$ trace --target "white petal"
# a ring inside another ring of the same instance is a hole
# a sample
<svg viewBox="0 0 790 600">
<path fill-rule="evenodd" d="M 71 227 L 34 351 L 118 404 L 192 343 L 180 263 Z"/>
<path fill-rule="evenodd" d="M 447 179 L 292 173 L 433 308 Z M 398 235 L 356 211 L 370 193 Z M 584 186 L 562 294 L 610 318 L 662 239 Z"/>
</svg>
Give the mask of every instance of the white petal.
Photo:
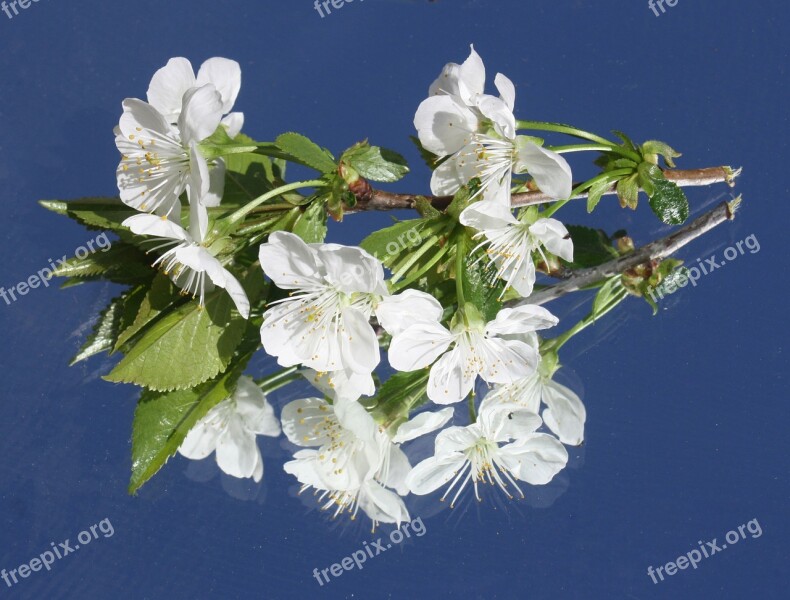
<svg viewBox="0 0 790 600">
<path fill-rule="evenodd" d="M 239 63 L 233 60 L 219 57 L 214 57 L 206 61 L 201 65 L 197 77 L 197 85 L 202 86 L 206 84 L 212 84 L 220 94 L 222 101 L 222 114 L 230 113 L 237 98 L 241 85 L 241 71 Z"/>
<path fill-rule="evenodd" d="M 215 207 L 220 205 L 222 197 L 224 193 L 226 170 L 226 165 L 224 160 L 220 158 L 215 161 L 213 166 L 209 170 L 209 185 L 207 190 L 202 199 L 202 205 L 206 207 Z"/>
<path fill-rule="evenodd" d="M 258 460 L 260 460 L 260 451 L 256 443 L 255 436 L 244 428 L 241 418 L 234 416 L 228 420 L 227 429 L 218 437 L 216 452 L 217 464 L 224 472 L 232 476 L 240 478 L 252 477 Z"/>
<path fill-rule="evenodd" d="M 206 236 L 208 224 L 208 214 L 203 200 L 210 190 L 210 177 L 207 162 L 201 154 L 197 143 L 193 141 L 190 145 L 190 168 L 187 192 L 190 206 L 190 234 L 195 241 L 202 242 Z"/>
<path fill-rule="evenodd" d="M 387 476 L 381 481 L 386 486 L 396 490 L 399 495 L 407 495 L 409 490 L 406 484 L 406 478 L 412 467 L 406 455 L 397 445 L 386 439 L 385 443 L 388 449 L 385 459 L 387 466 Z"/>
<path fill-rule="evenodd" d="M 383 298 L 375 308 L 375 313 L 378 321 L 385 330 L 391 335 L 397 335 L 401 333 L 407 328 L 417 322 L 437 322 L 441 319 L 443 312 L 443 306 L 431 295 L 417 290 L 409 289 L 401 293 Z"/>
<path fill-rule="evenodd" d="M 163 115 L 152 106 L 147 103 L 135 98 L 131 98 L 123 101 L 123 107 L 124 111 L 119 121 L 119 128 L 122 138 L 127 139 L 135 143 L 141 134 L 141 130 L 148 130 L 152 132 L 166 136 L 171 136 L 174 131 L 172 127 Z"/>
<path fill-rule="evenodd" d="M 421 103 L 415 115 L 414 125 L 418 132 L 419 139 L 425 149 L 440 156 L 451 155 L 472 142 L 472 133 L 478 129 L 478 119 L 471 110 L 460 104 L 450 96 L 432 96 Z"/>
<path fill-rule="evenodd" d="M 433 492 L 451 481 L 464 464 L 465 458 L 460 452 L 447 455 L 431 457 L 421 462 L 415 466 L 406 478 L 406 483 L 412 493 L 419 495 L 425 495 Z"/>
<path fill-rule="evenodd" d="M 516 131 L 516 121 L 511 108 L 509 108 L 506 102 L 499 98 L 493 96 L 485 95 L 480 97 L 477 101 L 479 109 L 483 115 L 489 119 L 494 124 L 497 131 L 501 136 L 507 139 L 514 139 Z"/>
<path fill-rule="evenodd" d="M 238 136 L 242 129 L 244 124 L 244 114 L 240 112 L 232 112 L 222 119 L 221 123 L 226 129 L 229 137 L 233 139 Z"/>
<path fill-rule="evenodd" d="M 253 471 L 252 477 L 255 482 L 258 483 L 262 480 L 264 470 L 263 459 L 259 451 L 257 457 L 257 461 Z"/>
<path fill-rule="evenodd" d="M 372 293 L 379 290 L 384 280 L 383 266 L 378 260 L 361 248 L 334 244 L 322 244 L 317 251 L 319 259 L 324 266 L 326 274 L 326 280 L 345 293 L 363 292 Z"/>
<path fill-rule="evenodd" d="M 514 308 L 507 308 L 499 311 L 494 321 L 487 323 L 486 332 L 489 336 L 523 333 L 550 328 L 556 325 L 560 321 L 546 309 L 540 306 L 527 304 Z"/>
<path fill-rule="evenodd" d="M 471 391 L 478 373 L 474 368 L 470 368 L 467 353 L 461 345 L 457 345 L 452 350 L 444 354 L 432 367 L 430 372 L 427 390 L 428 397 L 437 404 L 451 404 L 463 400 Z"/>
<path fill-rule="evenodd" d="M 571 167 L 561 155 L 541 147 L 526 138 L 518 137 L 518 143 L 519 149 L 516 167 L 517 172 L 528 172 L 534 179 L 541 191 L 553 198 L 564 199 L 569 197 L 573 187 Z"/>
<path fill-rule="evenodd" d="M 517 224 L 518 220 L 514 217 L 510 208 L 501 202 L 494 200 L 486 200 L 473 203 L 464 210 L 460 216 L 460 221 L 463 225 L 474 228 L 479 231 L 494 231 L 499 229 L 503 229 L 512 224 Z"/>
<path fill-rule="evenodd" d="M 249 376 L 244 376 L 239 379 L 233 398 L 235 400 L 237 413 L 241 416 L 245 427 L 250 431 L 256 434 L 276 437 L 282 432 L 279 422 L 275 416 L 273 407 L 269 403 L 259 386 Z"/>
<path fill-rule="evenodd" d="M 455 426 L 442 430 L 437 436 L 435 442 L 435 452 L 436 456 L 458 453 L 462 453 L 476 444 L 482 435 L 481 427 L 477 424 L 473 424 L 466 427 Z"/>
<path fill-rule="evenodd" d="M 306 398 L 290 402 L 282 409 L 281 418 L 283 432 L 291 443 L 305 447 L 315 447 L 324 445 L 330 441 L 327 429 L 322 427 L 325 418 L 333 414 L 332 409 L 325 400 L 318 398 Z"/>
<path fill-rule="evenodd" d="M 568 453 L 562 444 L 555 438 L 549 435 L 537 433 L 502 447 L 500 453 L 509 469 L 517 478 L 533 485 L 543 485 L 549 482 L 560 471 L 567 465 Z"/>
<path fill-rule="evenodd" d="M 148 102 L 161 113 L 169 123 L 176 123 L 181 112 L 183 96 L 191 88 L 195 86 L 196 81 L 192 65 L 188 59 L 181 57 L 176 57 L 169 60 L 166 66 L 158 70 L 151 79 L 147 94 Z"/>
<path fill-rule="evenodd" d="M 354 433 L 355 437 L 360 440 L 367 442 L 373 442 L 377 431 L 378 431 L 378 426 L 368 411 L 358 401 L 340 400 L 333 407 L 339 423 L 346 429 Z"/>
<path fill-rule="evenodd" d="M 360 495 L 359 505 L 368 517 L 375 522 L 396 524 L 397 528 L 402 523 L 410 520 L 409 514 L 403 501 L 398 494 L 386 489 L 375 481 L 369 480 L 363 484 L 363 490 Z"/>
<path fill-rule="evenodd" d="M 192 243 L 192 238 L 183 228 L 163 216 L 159 216 L 146 214 L 138 214 L 128 218 L 123 221 L 122 225 L 129 228 L 132 232 L 138 235 L 143 235 L 180 240 L 188 243 Z"/>
<path fill-rule="evenodd" d="M 315 251 L 311 248 L 300 238 L 294 234 L 286 232 L 274 232 L 269 236 L 268 243 L 260 245 L 259 256 L 261 266 L 266 275 L 281 289 L 298 289 L 322 284 L 319 262 Z"/>
<path fill-rule="evenodd" d="M 188 433 L 178 450 L 179 453 L 187 458 L 195 460 L 200 460 L 205 458 L 211 454 L 216 448 L 220 430 L 216 427 L 208 423 L 203 419 L 194 426 Z"/>
<path fill-rule="evenodd" d="M 357 373 L 371 373 L 380 362 L 380 352 L 377 337 L 366 316 L 360 311 L 353 307 L 343 308 L 341 315 L 341 334 L 343 342 L 343 357 L 345 365 Z"/>
<path fill-rule="evenodd" d="M 188 90 L 184 95 L 183 108 L 178 120 L 178 127 L 183 141 L 186 145 L 192 142 L 200 142 L 212 135 L 219 125 L 222 115 L 222 105 L 220 96 L 214 86 L 210 84 Z"/>
<path fill-rule="evenodd" d="M 454 412 L 453 408 L 449 407 L 435 412 L 429 411 L 421 413 L 415 417 L 399 426 L 396 433 L 392 441 L 396 443 L 404 443 L 442 428 L 453 418 Z"/>
<path fill-rule="evenodd" d="M 515 87 L 513 83 L 509 78 L 499 72 L 495 78 L 495 86 L 500 93 L 500 97 L 509 109 L 511 111 L 513 111 L 515 104 Z"/>
<path fill-rule="evenodd" d="M 246 292 L 238 280 L 228 271 L 224 269 L 224 285 L 219 286 L 225 288 L 233 301 L 240 315 L 245 319 L 249 319 L 250 309 L 250 304 Z"/>
<path fill-rule="evenodd" d="M 303 450 L 298 452 L 294 456 L 294 460 L 287 462 L 283 465 L 285 472 L 294 476 L 301 484 L 310 486 L 316 489 L 325 489 L 325 483 L 321 475 L 321 470 L 318 460 L 318 451 L 312 450 Z"/>
<path fill-rule="evenodd" d="M 580 398 L 571 389 L 552 381 L 546 381 L 543 388 L 543 400 L 547 407 L 543 414 L 543 418 L 550 430 L 556 434 L 562 443 L 575 446 L 580 445 L 584 439 L 584 427 L 586 419 L 586 410 Z"/>
<path fill-rule="evenodd" d="M 536 371 L 539 360 L 539 354 L 533 347 L 519 340 L 506 340 L 498 338 L 489 338 L 476 349 L 482 361 L 480 376 L 488 383 L 511 384 L 531 375 Z"/>
<path fill-rule="evenodd" d="M 546 248 L 552 253 L 560 257 L 569 262 L 573 262 L 573 243 L 566 227 L 559 220 L 542 218 L 535 222 L 530 228 L 530 232 L 535 238 L 539 239 Z"/>
<path fill-rule="evenodd" d="M 431 364 L 442 354 L 446 351 L 453 339 L 452 334 L 439 323 L 426 322 L 414 324 L 393 337 L 388 353 L 389 361 L 392 367 L 400 371 L 412 371 L 426 367 Z"/>
</svg>

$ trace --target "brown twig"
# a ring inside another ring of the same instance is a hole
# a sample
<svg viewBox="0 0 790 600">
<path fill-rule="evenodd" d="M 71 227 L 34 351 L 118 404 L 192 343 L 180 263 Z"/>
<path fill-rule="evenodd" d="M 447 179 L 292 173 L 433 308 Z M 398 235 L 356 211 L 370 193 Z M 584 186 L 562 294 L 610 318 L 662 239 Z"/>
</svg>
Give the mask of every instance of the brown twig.
<svg viewBox="0 0 790 600">
<path fill-rule="evenodd" d="M 423 196 L 412 194 L 401 194 L 388 192 L 380 190 L 373 190 L 372 194 L 367 198 L 360 199 L 354 208 L 346 209 L 345 213 L 350 213 L 375 210 L 413 209 L 419 198 L 427 199 L 436 208 L 442 210 L 450 204 L 452 197 L 446 196 Z M 665 177 L 682 187 L 705 186 L 720 183 L 726 183 L 732 186 L 739 172 L 725 166 L 685 170 L 664 170 Z M 556 200 L 539 191 L 512 194 L 512 206 L 519 207 L 547 203 Z M 586 198 L 588 194 L 584 193 L 573 197 L 573 199 Z M 604 193 L 610 195 L 615 193 L 614 186 Z"/>
<path fill-rule="evenodd" d="M 663 238 L 648 244 L 624 256 L 598 266 L 574 272 L 565 280 L 534 293 L 527 299 L 509 302 L 508 305 L 531 304 L 543 304 L 569 293 L 583 289 L 601 282 L 613 276 L 654 260 L 659 261 L 669 257 L 681 248 L 727 220 L 732 220 L 740 204 L 740 197 L 730 202 L 724 202 L 712 210 L 702 215 L 684 227 Z"/>
</svg>

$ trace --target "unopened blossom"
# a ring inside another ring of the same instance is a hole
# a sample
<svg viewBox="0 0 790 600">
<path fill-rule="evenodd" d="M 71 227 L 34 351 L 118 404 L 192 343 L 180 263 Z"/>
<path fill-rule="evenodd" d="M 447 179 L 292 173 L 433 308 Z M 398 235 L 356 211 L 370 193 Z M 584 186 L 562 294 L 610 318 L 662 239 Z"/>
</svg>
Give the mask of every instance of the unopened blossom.
<svg viewBox="0 0 790 600">
<path fill-rule="evenodd" d="M 206 246 L 202 237 L 196 238 L 180 226 L 166 217 L 147 214 L 138 214 L 126 219 L 122 224 L 138 235 L 152 236 L 158 243 L 152 250 L 166 250 L 153 264 L 162 268 L 184 292 L 198 299 L 201 306 L 205 306 L 205 295 L 216 287 L 224 288 L 230 296 L 240 313 L 245 319 L 249 317 L 250 305 L 246 293 L 237 279 L 212 253 L 212 249 Z"/>
<path fill-rule="evenodd" d="M 418 495 L 429 494 L 444 486 L 448 486 L 441 499 L 450 498 L 450 506 L 453 507 L 467 485 L 472 482 L 476 498 L 480 501 L 479 484 L 497 485 L 509 498 L 525 496 L 516 481 L 522 481 L 532 485 L 545 485 L 567 464 L 568 454 L 564 447 L 553 436 L 535 432 L 541 425 L 540 417 L 527 409 L 493 404 L 485 400 L 481 403 L 477 422 L 465 427 L 450 427 L 440 432 L 435 440 L 435 455 L 415 465 L 406 478 L 406 483 L 411 492 Z"/>
<path fill-rule="evenodd" d="M 548 266 L 549 262 L 543 249 L 569 262 L 573 262 L 573 243 L 567 229 L 560 221 L 550 218 L 538 218 L 532 222 L 516 219 L 510 208 L 495 201 L 481 201 L 471 205 L 461 214 L 460 223 L 478 230 L 475 239 L 484 238 L 479 247 L 484 247 L 489 258 L 497 270 L 497 276 L 518 292 L 523 297 L 527 297 L 532 293 L 536 279 L 534 255 L 539 256 Z"/>
<path fill-rule="evenodd" d="M 281 433 L 280 426 L 273 409 L 260 389 L 251 378 L 244 376 L 239 379 L 236 389 L 231 397 L 221 402 L 211 409 L 189 432 L 179 448 L 179 453 L 188 458 L 200 461 L 216 451 L 216 461 L 221 470 L 229 475 L 239 478 L 251 478 L 257 482 L 261 481 L 263 473 L 263 461 L 256 439 L 257 434 L 275 437 Z"/>
<path fill-rule="evenodd" d="M 500 97 L 484 94 L 485 66 L 473 47 L 469 57 L 462 65 L 449 63 L 429 90 L 430 96 L 420 104 L 415 116 L 414 124 L 423 147 L 440 157 L 448 157 L 433 173 L 431 185 L 433 193 L 441 195 L 452 195 L 474 178 L 480 179 L 482 199 L 494 200 L 505 206 L 510 206 L 510 192 L 513 173 L 529 173 L 542 191 L 552 197 L 561 199 L 569 196 L 572 188 L 571 166 L 560 155 L 540 146 L 532 138 L 516 135 L 516 120 L 513 112 L 515 101 L 515 87 L 510 79 L 498 73 L 494 81 Z"/>
<path fill-rule="evenodd" d="M 529 376 L 537 369 L 539 358 L 537 350 L 526 341 L 507 338 L 516 334 L 522 335 L 557 325 L 558 319 L 543 307 L 528 305 L 501 310 L 493 321 L 485 323 L 471 306 L 467 305 L 462 313 L 458 313 L 449 330 L 438 321 L 418 322 L 393 335 L 389 351 L 389 363 L 398 371 L 412 371 L 431 366 L 427 391 L 429 399 L 440 404 L 449 404 L 461 401 L 471 392 L 478 376 L 488 383 L 508 384 Z"/>
</svg>

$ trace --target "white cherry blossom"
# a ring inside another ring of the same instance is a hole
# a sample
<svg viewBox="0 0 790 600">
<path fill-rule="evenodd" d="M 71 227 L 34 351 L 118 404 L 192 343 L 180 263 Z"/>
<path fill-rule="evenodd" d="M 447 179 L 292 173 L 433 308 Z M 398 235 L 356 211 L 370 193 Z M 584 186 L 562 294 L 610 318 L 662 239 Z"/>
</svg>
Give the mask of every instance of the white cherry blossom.
<svg viewBox="0 0 790 600">
<path fill-rule="evenodd" d="M 524 408 L 489 403 L 485 400 L 481 403 L 477 422 L 465 427 L 451 427 L 439 432 L 435 442 L 435 455 L 415 465 L 406 478 L 406 483 L 411 492 L 418 495 L 428 494 L 450 483 L 441 499 L 445 500 L 454 492 L 450 505 L 452 507 L 471 480 L 477 500 L 481 500 L 478 483 L 496 485 L 510 498 L 514 497 L 510 485 L 521 498 L 525 497 L 516 480 L 533 485 L 545 485 L 567 464 L 568 454 L 564 447 L 553 436 L 535 432 L 541 425 L 540 417 Z"/>
</svg>

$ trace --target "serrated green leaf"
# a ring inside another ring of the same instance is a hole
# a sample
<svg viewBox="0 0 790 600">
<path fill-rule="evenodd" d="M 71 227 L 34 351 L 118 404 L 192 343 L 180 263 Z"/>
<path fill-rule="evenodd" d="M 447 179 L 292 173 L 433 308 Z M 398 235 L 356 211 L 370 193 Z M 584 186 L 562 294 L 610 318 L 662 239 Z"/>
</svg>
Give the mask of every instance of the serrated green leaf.
<svg viewBox="0 0 790 600">
<path fill-rule="evenodd" d="M 613 303 L 616 303 L 623 299 L 628 293 L 626 289 L 622 284 L 620 276 L 615 276 L 606 281 L 600 289 L 593 300 L 592 313 L 594 319 L 607 312 Z"/>
<path fill-rule="evenodd" d="M 122 346 L 149 326 L 161 315 L 178 304 L 184 303 L 184 297 L 180 295 L 172 284 L 168 276 L 161 273 L 157 273 L 139 306 L 138 310 L 134 319 L 128 326 L 121 330 L 114 346 L 113 352 L 120 350 Z"/>
<path fill-rule="evenodd" d="M 341 162 L 348 164 L 361 176 L 371 181 L 391 183 L 402 179 L 409 171 L 406 161 L 401 155 L 393 151 L 370 145 L 366 142 L 361 142 L 347 150 L 341 157 Z"/>
<path fill-rule="evenodd" d="M 640 186 L 644 190 L 648 197 L 652 197 L 655 192 L 655 185 L 657 181 L 664 180 L 665 176 L 659 167 L 648 162 L 642 162 L 638 167 L 638 181 Z"/>
<path fill-rule="evenodd" d="M 617 130 L 613 130 L 612 133 L 618 137 L 623 143 L 624 147 L 628 149 L 633 151 L 638 152 L 638 149 L 635 143 L 631 140 L 629 136 L 622 132 Z"/>
<path fill-rule="evenodd" d="M 61 264 L 55 270 L 52 276 L 65 277 L 83 277 L 94 278 L 98 277 L 118 283 L 134 283 L 151 279 L 154 273 L 144 252 L 133 245 L 128 243 L 117 241 L 106 249 L 96 251 L 83 258 L 74 257 Z"/>
<path fill-rule="evenodd" d="M 90 229 L 111 230 L 117 232 L 128 233 L 128 229 L 120 225 L 125 219 L 139 213 L 121 202 L 120 198 L 114 197 L 88 197 L 68 201 L 52 200 L 42 200 L 38 203 L 49 210 L 71 218 Z"/>
<path fill-rule="evenodd" d="M 171 391 L 193 387 L 216 376 L 227 368 L 234 352 L 241 341 L 246 322 L 243 318 L 231 311 L 232 300 L 224 289 L 217 289 L 202 309 L 195 300 L 179 307 L 155 322 L 129 350 L 123 359 L 105 379 L 117 383 L 130 383 L 158 391 Z"/>
<path fill-rule="evenodd" d="M 461 251 L 465 253 L 463 263 L 464 267 L 463 282 L 464 300 L 475 305 L 486 322 L 493 320 L 502 307 L 502 298 L 506 283 L 497 276 L 497 269 L 485 254 L 481 256 L 480 251 L 473 253 L 472 251 L 477 245 L 468 234 L 464 233 L 462 242 L 456 244 L 456 252 Z"/>
<path fill-rule="evenodd" d="M 307 243 L 322 243 L 326 237 L 327 231 L 327 214 L 325 204 L 319 200 L 314 200 L 298 218 L 293 227 L 293 233 L 299 236 Z"/>
<path fill-rule="evenodd" d="M 91 333 L 79 351 L 70 362 L 70 367 L 99 353 L 112 351 L 119 333 L 133 321 L 146 292 L 146 286 L 138 286 L 111 300 L 109 304 L 100 314 Z"/>
<path fill-rule="evenodd" d="M 684 191 L 678 185 L 671 181 L 665 179 L 654 182 L 655 187 L 654 192 L 649 201 L 654 213 L 665 223 L 671 225 L 679 225 L 686 221 L 689 215 L 689 203 Z"/>
<path fill-rule="evenodd" d="M 297 133 L 290 132 L 279 135 L 274 144 L 288 154 L 298 159 L 302 163 L 323 173 L 334 173 L 337 169 L 337 164 L 329 151 L 322 148 L 305 136 Z"/>
</svg>

